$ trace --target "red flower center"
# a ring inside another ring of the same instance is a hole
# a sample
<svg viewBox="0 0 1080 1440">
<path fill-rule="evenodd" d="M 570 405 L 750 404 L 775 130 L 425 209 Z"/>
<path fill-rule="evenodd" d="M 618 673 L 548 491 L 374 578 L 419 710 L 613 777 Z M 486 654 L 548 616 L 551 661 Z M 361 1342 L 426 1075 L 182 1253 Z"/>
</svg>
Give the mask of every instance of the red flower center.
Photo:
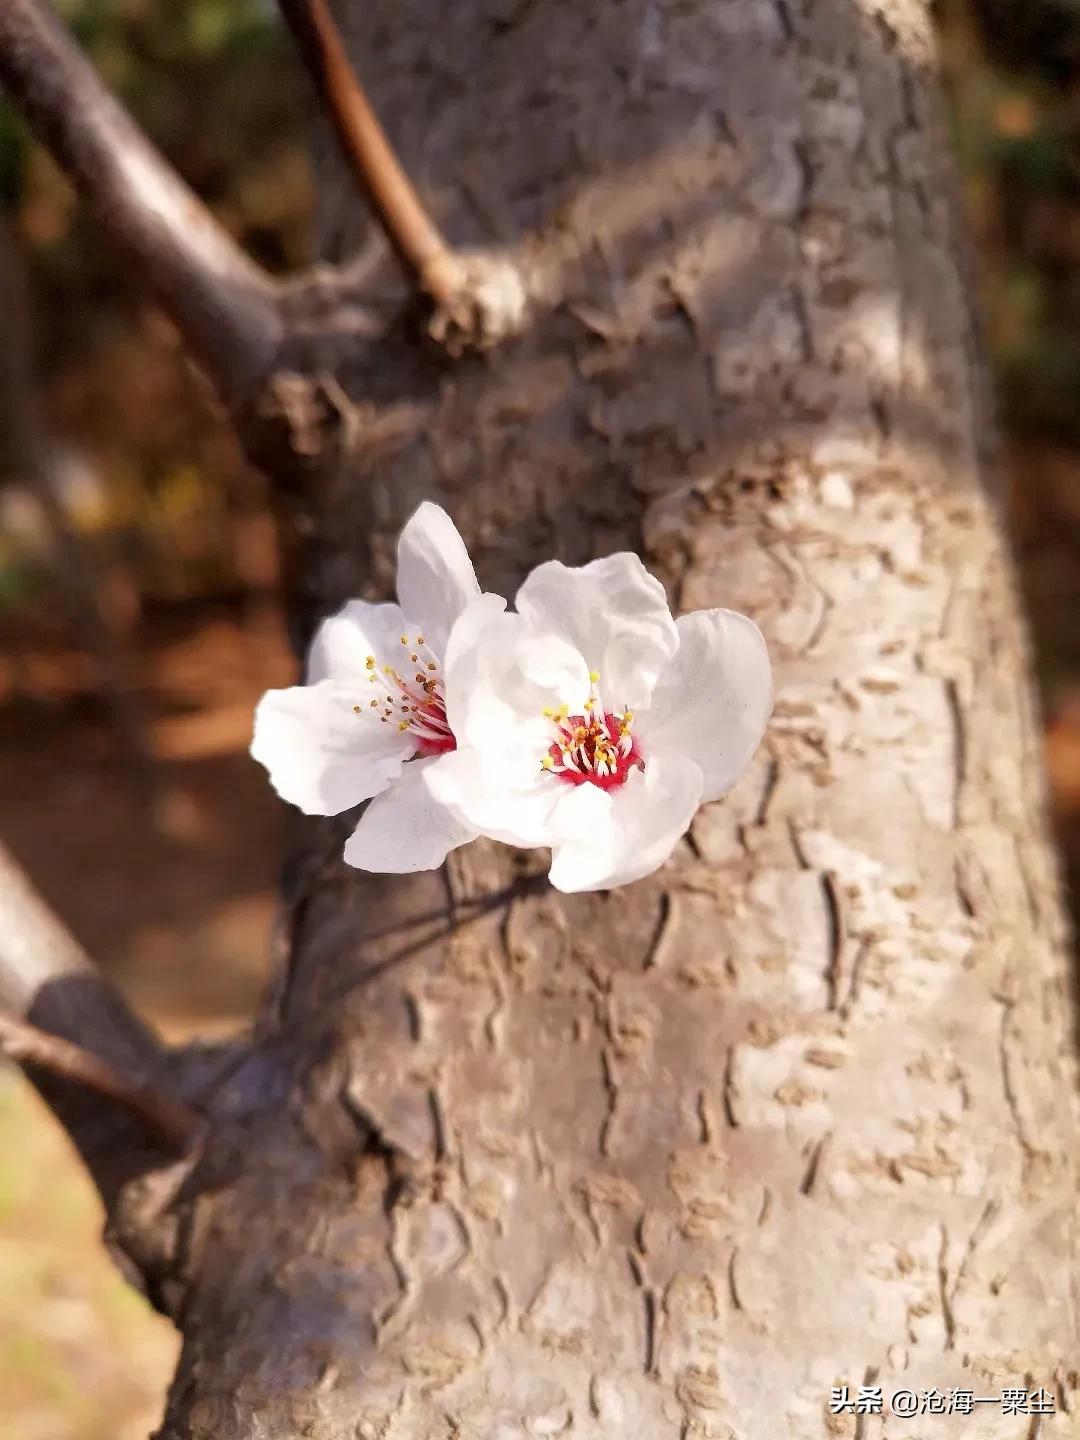
<svg viewBox="0 0 1080 1440">
<path fill-rule="evenodd" d="M 548 750 L 543 763 L 544 769 L 564 782 L 574 786 L 589 782 L 604 790 L 611 790 L 625 783 L 632 768 L 644 769 L 644 760 L 630 731 L 632 716 L 608 713 L 554 717 L 557 737 Z"/>
</svg>

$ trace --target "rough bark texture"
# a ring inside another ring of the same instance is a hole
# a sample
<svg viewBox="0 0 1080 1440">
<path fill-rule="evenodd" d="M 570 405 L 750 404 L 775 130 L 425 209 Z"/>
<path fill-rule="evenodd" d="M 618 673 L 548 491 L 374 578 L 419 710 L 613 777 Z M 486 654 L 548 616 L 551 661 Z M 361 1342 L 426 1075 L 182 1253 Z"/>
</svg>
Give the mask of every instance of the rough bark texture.
<svg viewBox="0 0 1080 1440">
<path fill-rule="evenodd" d="M 301 522 L 308 617 L 355 593 L 384 593 L 396 529 L 421 496 L 439 497 L 458 518 L 488 586 L 509 589 L 535 561 L 640 547 L 682 609 L 727 604 L 759 620 L 777 665 L 777 711 L 759 761 L 728 800 L 702 810 L 672 863 L 654 878 L 607 896 L 561 898 L 534 882 L 540 860 L 479 843 L 453 856 L 445 874 L 388 880 L 345 871 L 338 859 L 345 823 L 298 826 L 280 984 L 259 1045 L 212 1097 L 217 1130 L 194 1173 L 170 1172 L 173 1229 L 157 1293 L 182 1324 L 186 1345 L 162 1434 L 169 1440 L 309 1435 L 321 1440 L 618 1440 L 912 1433 L 912 1422 L 828 1415 L 829 1386 L 876 1377 L 886 1388 L 1046 1386 L 1077 1412 L 1076 1059 L 1060 898 L 1043 827 L 1039 749 L 1013 584 L 985 487 L 980 441 L 986 431 L 926 14 L 921 0 L 629 0 L 605 5 L 539 0 L 359 0 L 338 10 L 385 124 L 454 243 L 503 247 L 527 276 L 534 317 L 523 339 L 484 358 L 448 363 L 395 322 L 322 358 L 342 463 Z M 327 248 L 348 252 L 363 228 L 327 167 Z M 938 1422 L 953 1436 L 1016 1437 L 1024 1423 L 988 1407 Z"/>
</svg>

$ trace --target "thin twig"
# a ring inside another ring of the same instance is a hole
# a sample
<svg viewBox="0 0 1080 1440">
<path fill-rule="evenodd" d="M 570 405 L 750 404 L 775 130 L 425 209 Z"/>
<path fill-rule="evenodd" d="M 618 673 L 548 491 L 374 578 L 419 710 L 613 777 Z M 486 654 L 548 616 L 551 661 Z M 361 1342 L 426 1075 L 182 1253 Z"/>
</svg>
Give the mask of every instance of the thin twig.
<svg viewBox="0 0 1080 1440">
<path fill-rule="evenodd" d="M 112 239 L 136 258 L 196 356 L 205 364 L 226 400 L 243 397 L 266 372 L 283 332 L 274 285 L 236 243 L 154 147 L 112 95 L 44 0 L 0 0 L 0 82 L 65 172 L 93 206 Z"/>
<path fill-rule="evenodd" d="M 398 160 L 356 74 L 326 0 L 278 0 L 352 169 L 375 211 L 392 246 L 409 275 L 438 305 L 451 307 L 460 286 L 460 262 L 421 203 L 415 189 Z"/>
<path fill-rule="evenodd" d="M 190 1149 L 200 1128 L 199 1118 L 194 1110 L 157 1090 L 124 1076 L 92 1052 L 23 1021 L 0 1015 L 0 1051 L 19 1063 L 37 1066 L 84 1087 L 124 1108 L 139 1119 L 151 1135 L 164 1142 L 167 1148 L 182 1154 Z"/>
</svg>

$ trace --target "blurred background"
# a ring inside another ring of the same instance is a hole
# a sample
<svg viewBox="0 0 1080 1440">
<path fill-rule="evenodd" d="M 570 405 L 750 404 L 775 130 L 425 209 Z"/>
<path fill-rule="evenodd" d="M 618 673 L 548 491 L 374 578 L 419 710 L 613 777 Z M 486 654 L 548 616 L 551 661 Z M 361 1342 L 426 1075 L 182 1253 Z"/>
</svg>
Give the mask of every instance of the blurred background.
<svg viewBox="0 0 1080 1440">
<path fill-rule="evenodd" d="M 282 816 L 264 775 L 246 756 L 253 703 L 268 685 L 288 683 L 293 673 L 277 605 L 274 533 L 263 484 L 245 465 L 206 387 L 50 161 L 0 98 L 0 699 L 0 833 L 77 936 L 171 1040 L 232 1031 L 250 1018 L 265 976 Z M 1055 819 L 1074 898 L 1080 878 L 1080 0 L 944 0 L 938 5 L 954 134 L 980 265 L 983 314 L 998 390 L 1008 514 L 1035 637 Z M 157 1422 L 177 1340 L 113 1272 L 99 1243 L 100 1211 L 63 1138 L 21 1078 L 0 1070 L 0 1412 L 6 1432 L 23 1440 L 141 1440 Z M 305 151 L 307 90 L 269 0 L 68 0 L 60 7 L 99 68 L 163 150 L 261 264 L 282 272 L 307 262 L 313 196 Z"/>
</svg>

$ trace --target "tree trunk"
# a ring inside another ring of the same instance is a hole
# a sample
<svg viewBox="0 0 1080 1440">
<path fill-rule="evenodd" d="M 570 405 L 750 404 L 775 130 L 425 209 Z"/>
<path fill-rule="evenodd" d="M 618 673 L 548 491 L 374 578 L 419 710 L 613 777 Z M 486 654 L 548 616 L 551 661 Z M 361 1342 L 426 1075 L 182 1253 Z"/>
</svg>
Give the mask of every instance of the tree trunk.
<svg viewBox="0 0 1080 1440">
<path fill-rule="evenodd" d="M 1075 1289 L 1076 1053 L 1060 895 L 1045 834 L 1039 744 L 1013 583 L 985 483 L 983 381 L 962 269 L 929 20 L 921 0 L 634 0 L 600 6 L 541 0 L 356 0 L 339 14 L 389 132 L 454 240 L 502 249 L 526 270 L 537 310 L 525 336 L 483 358 L 450 363 L 391 320 L 369 349 L 326 351 L 340 433 L 341 472 L 302 522 L 306 623 L 352 594 L 385 592 L 395 531 L 419 499 L 432 494 L 455 513 L 488 587 L 510 592 L 529 566 L 553 554 L 575 564 L 619 548 L 640 548 L 680 608 L 730 605 L 761 623 L 777 668 L 777 711 L 758 762 L 730 798 L 705 810 L 658 876 L 608 895 L 561 897 L 535 882 L 541 860 L 480 842 L 452 856 L 444 874 L 384 879 L 347 871 L 338 860 L 344 823 L 303 822 L 287 879 L 288 953 L 261 1044 L 218 1091 L 210 1149 L 171 1203 L 178 1227 L 158 1296 L 177 1313 L 186 1341 L 162 1434 L 170 1440 L 311 1436 L 321 1440 L 661 1440 L 912 1433 L 906 1423 L 830 1414 L 830 1386 L 926 1389 L 1045 1387 L 1076 1414 L 1080 1336 Z M 363 224 L 328 159 L 323 193 L 326 248 L 352 249 Z M 946 1421 L 950 1436 L 1017 1436 L 1022 1424 L 990 1404 Z"/>
</svg>

